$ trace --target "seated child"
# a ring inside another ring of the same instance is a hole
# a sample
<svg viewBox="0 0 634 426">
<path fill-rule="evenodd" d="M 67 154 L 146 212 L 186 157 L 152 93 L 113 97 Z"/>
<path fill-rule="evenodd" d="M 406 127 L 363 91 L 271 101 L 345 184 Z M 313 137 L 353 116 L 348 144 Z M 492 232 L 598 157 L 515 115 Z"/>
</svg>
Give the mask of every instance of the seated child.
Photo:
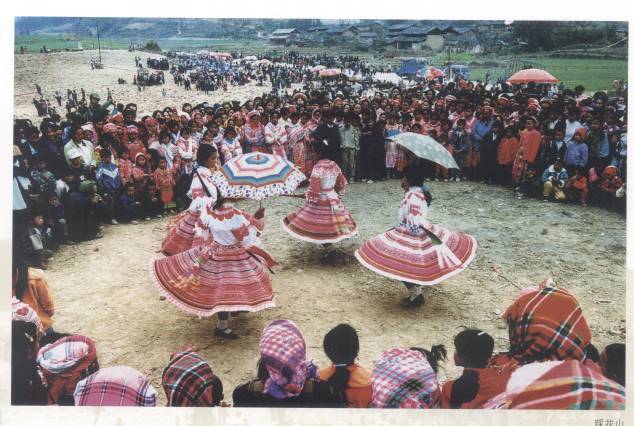
<svg viewBox="0 0 634 426">
<path fill-rule="evenodd" d="M 52 249 L 56 248 L 67 241 L 68 236 L 67 225 L 64 212 L 64 209 L 57 194 L 54 192 L 48 196 L 48 203 L 45 209 L 45 234 L 48 240 Z"/>
<path fill-rule="evenodd" d="M 123 223 L 131 222 L 133 224 L 138 224 L 137 219 L 139 219 L 142 213 L 142 206 L 141 202 L 137 201 L 135 197 L 135 185 L 130 183 L 125 186 L 124 191 L 119 198 L 119 205 L 118 220 Z"/>
<path fill-rule="evenodd" d="M 574 200 L 580 200 L 582 206 L 587 206 L 588 196 L 588 179 L 584 176 L 582 167 L 577 167 L 574 172 L 574 175 L 570 178 L 565 187 L 564 191 L 567 199 Z"/>
<path fill-rule="evenodd" d="M 371 372 L 356 363 L 359 350 L 359 340 L 356 330 L 348 324 L 340 324 L 328 332 L 324 338 L 323 346 L 326 354 L 333 364 L 332 366 L 319 370 L 317 374 L 320 380 L 329 384 L 334 390 L 338 392 L 349 408 L 368 408 L 372 399 Z"/>
<path fill-rule="evenodd" d="M 562 161 L 558 158 L 551 166 L 545 169 L 542 175 L 543 191 L 543 196 L 546 201 L 552 195 L 557 200 L 565 200 L 564 188 L 568 179 L 567 171 L 562 166 Z"/>
<path fill-rule="evenodd" d="M 32 216 L 30 226 L 25 230 L 24 243 L 24 252 L 29 265 L 41 269 L 47 269 L 48 259 L 52 257 L 52 251 L 47 248 L 47 241 L 44 226 L 44 218 L 42 212 L 35 212 Z"/>
<path fill-rule="evenodd" d="M 457 379 L 446 382 L 442 390 L 442 408 L 449 408 L 472 409 L 479 408 L 490 399 L 504 392 L 511 373 L 511 369 L 500 369 L 489 366 L 494 346 L 494 341 L 492 337 L 483 331 L 475 329 L 466 329 L 457 334 L 454 339 L 455 350 L 454 359 L 455 365 L 464 367 L 462 376 Z"/>
<path fill-rule="evenodd" d="M 147 221 L 151 217 L 156 217 L 160 218 L 163 211 L 163 205 L 160 199 L 160 195 L 157 188 L 156 184 L 152 181 L 148 181 L 146 189 L 140 197 L 138 197 L 142 204 L 142 214 L 145 215 Z"/>
</svg>

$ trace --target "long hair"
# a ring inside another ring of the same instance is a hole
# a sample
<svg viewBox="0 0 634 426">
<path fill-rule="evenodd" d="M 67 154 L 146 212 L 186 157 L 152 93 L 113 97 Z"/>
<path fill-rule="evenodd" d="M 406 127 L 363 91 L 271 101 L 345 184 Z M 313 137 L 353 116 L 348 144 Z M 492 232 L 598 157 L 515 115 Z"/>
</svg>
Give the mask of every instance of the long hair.
<svg viewBox="0 0 634 426">
<path fill-rule="evenodd" d="M 350 377 L 350 373 L 347 367 L 354 364 L 359 351 L 359 339 L 356 330 L 351 326 L 347 324 L 340 324 L 328 332 L 324 337 L 323 346 L 326 354 L 335 366 L 335 372 L 327 381 L 330 386 L 336 391 L 344 402 L 347 402 L 346 391 Z"/>
<path fill-rule="evenodd" d="M 409 349 L 418 351 L 422 353 L 426 356 L 428 362 L 435 373 L 439 372 L 438 371 L 438 366 L 440 361 L 445 361 L 447 358 L 447 352 L 445 346 L 441 344 L 442 345 L 432 345 L 431 350 L 427 350 L 423 348 L 416 347 L 412 347 Z"/>
<path fill-rule="evenodd" d="M 12 321 L 12 341 L 11 348 L 12 352 L 11 361 L 11 400 L 13 405 L 47 405 L 47 395 L 46 390 L 37 371 L 37 365 L 34 359 L 37 342 L 37 333 L 35 324 L 23 321 Z"/>
<path fill-rule="evenodd" d="M 27 288 L 28 282 L 28 266 L 26 262 L 22 259 L 14 255 L 13 260 L 13 274 L 18 274 L 18 280 L 16 284 L 15 291 L 17 299 L 21 300 Z"/>
</svg>

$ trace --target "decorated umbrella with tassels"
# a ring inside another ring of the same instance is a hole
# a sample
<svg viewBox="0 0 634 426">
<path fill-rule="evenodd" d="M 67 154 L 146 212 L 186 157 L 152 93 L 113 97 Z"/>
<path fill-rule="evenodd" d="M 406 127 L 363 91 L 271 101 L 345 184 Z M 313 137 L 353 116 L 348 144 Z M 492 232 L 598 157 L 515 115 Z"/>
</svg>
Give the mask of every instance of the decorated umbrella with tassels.
<svg viewBox="0 0 634 426">
<path fill-rule="evenodd" d="M 459 168 L 452 155 L 438 142 L 429 136 L 410 132 L 406 132 L 397 135 L 389 139 L 394 141 L 399 145 L 408 150 L 418 157 L 429 160 L 449 169 L 450 168 L 458 169 Z"/>
<path fill-rule="evenodd" d="M 306 176 L 293 164 L 284 157 L 264 153 L 254 152 L 236 156 L 229 161 L 218 171 L 212 175 L 212 181 L 224 198 L 250 199 L 260 201 L 266 198 L 274 196 L 291 195 L 296 190 L 300 183 L 306 180 Z"/>
</svg>

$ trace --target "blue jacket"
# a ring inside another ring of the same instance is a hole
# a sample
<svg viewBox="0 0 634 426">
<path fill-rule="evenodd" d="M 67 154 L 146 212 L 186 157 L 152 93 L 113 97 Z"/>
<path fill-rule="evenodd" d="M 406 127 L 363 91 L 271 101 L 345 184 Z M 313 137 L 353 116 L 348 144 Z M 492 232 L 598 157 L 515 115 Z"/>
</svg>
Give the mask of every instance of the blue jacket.
<svg viewBox="0 0 634 426">
<path fill-rule="evenodd" d="M 563 167 L 559 172 L 555 171 L 554 164 L 545 169 L 542 175 L 542 183 L 544 183 L 552 178 L 556 181 L 562 181 L 562 187 L 569 178 L 567 172 Z"/>
<path fill-rule="evenodd" d="M 564 164 L 568 166 L 577 166 L 586 167 L 588 160 L 588 146 L 584 143 L 575 143 L 568 145 L 565 156 Z"/>
<path fill-rule="evenodd" d="M 112 193 L 118 191 L 121 185 L 120 180 L 118 168 L 112 163 L 108 163 L 100 162 L 97 167 L 96 172 L 96 178 L 99 190 L 104 193 Z"/>
<path fill-rule="evenodd" d="M 493 123 L 493 119 L 491 119 L 487 122 L 483 122 L 477 119 L 472 131 L 471 136 L 474 141 L 478 142 L 478 148 L 480 143 L 492 130 Z"/>
<path fill-rule="evenodd" d="M 122 210 L 127 211 L 133 210 L 136 204 L 136 201 L 132 198 L 127 195 L 128 194 L 122 194 L 119 200 Z"/>
</svg>

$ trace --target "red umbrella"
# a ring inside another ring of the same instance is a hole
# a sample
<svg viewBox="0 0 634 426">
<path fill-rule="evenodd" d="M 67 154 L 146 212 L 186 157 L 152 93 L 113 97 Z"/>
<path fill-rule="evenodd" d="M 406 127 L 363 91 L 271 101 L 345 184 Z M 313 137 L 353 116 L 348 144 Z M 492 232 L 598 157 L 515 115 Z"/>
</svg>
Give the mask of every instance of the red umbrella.
<svg viewBox="0 0 634 426">
<path fill-rule="evenodd" d="M 547 83 L 554 84 L 560 81 L 545 70 L 531 68 L 520 71 L 516 73 L 507 80 L 507 83 L 514 84 L 520 84 L 533 82 L 536 83 Z"/>
<path fill-rule="evenodd" d="M 431 78 L 445 77 L 445 73 L 443 71 L 432 66 L 430 66 L 427 71 L 427 75 L 430 79 Z"/>
<path fill-rule="evenodd" d="M 338 70 L 334 69 L 326 69 L 319 72 L 319 74 L 320 77 L 332 77 L 338 75 L 342 73 Z"/>
</svg>

